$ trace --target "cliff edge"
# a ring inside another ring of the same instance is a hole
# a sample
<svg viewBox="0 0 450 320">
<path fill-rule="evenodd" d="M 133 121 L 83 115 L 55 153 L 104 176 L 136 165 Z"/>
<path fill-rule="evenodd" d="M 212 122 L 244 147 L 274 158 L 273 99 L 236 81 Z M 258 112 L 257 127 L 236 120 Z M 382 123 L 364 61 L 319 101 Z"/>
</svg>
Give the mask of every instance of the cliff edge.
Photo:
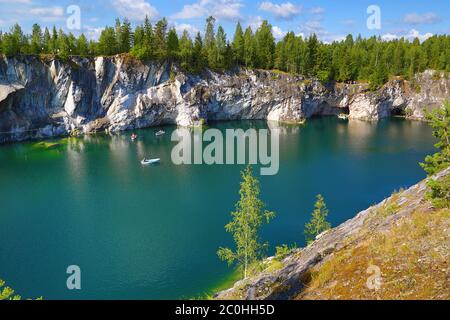
<svg viewBox="0 0 450 320">
<path fill-rule="evenodd" d="M 73 57 L 66 61 L 49 57 L 44 59 L 36 56 L 18 56 L 11 59 L 0 55 L 0 143 L 71 134 L 88 133 L 106 130 L 110 132 L 135 129 L 168 124 L 191 126 L 210 120 L 266 120 L 295 123 L 316 115 L 329 115 L 348 114 L 350 119 L 376 120 L 401 113 L 412 119 L 423 119 L 423 107 L 431 108 L 441 106 L 443 101 L 450 98 L 450 77 L 446 72 L 428 71 L 416 75 L 415 80 L 393 79 L 377 91 L 369 91 L 367 84 L 354 84 L 332 83 L 324 85 L 317 80 L 274 71 L 237 69 L 229 72 L 215 72 L 208 70 L 199 75 L 187 74 L 175 64 L 164 62 L 140 62 L 124 54 L 111 57 L 83 58 Z"/>
<path fill-rule="evenodd" d="M 422 181 L 407 190 L 398 192 L 382 202 L 361 212 L 352 219 L 318 236 L 315 241 L 303 249 L 295 249 L 283 259 L 271 258 L 264 261 L 265 271 L 250 278 L 237 282 L 233 288 L 218 293 L 215 298 L 220 299 L 246 299 L 255 300 L 272 299 L 450 299 L 450 289 L 449 285 L 450 271 L 448 263 L 450 259 L 450 209 L 434 209 L 429 201 L 425 200 L 426 181 Z M 436 175 L 435 179 L 450 179 L 450 167 Z"/>
</svg>

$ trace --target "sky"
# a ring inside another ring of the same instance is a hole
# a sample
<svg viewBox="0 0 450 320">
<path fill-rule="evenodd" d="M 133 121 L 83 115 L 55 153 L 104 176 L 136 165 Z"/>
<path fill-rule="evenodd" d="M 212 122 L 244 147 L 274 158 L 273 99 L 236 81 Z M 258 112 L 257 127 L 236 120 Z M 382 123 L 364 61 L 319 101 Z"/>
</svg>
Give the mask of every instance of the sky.
<svg viewBox="0 0 450 320">
<path fill-rule="evenodd" d="M 422 41 L 435 34 L 450 34 L 450 21 L 448 17 L 450 10 L 450 0 L 371 0 L 305 0 L 301 1 L 291 0 L 254 1 L 246 0 L 59 0 L 0 0 L 0 30 L 7 32 L 17 22 L 29 33 L 34 22 L 44 27 L 60 27 L 77 35 L 84 33 L 91 39 L 97 39 L 104 27 L 113 25 L 116 18 L 127 18 L 135 25 L 141 23 L 146 15 L 154 22 L 163 17 L 167 18 L 170 24 L 180 33 L 186 30 L 192 35 L 199 31 L 203 33 L 206 18 L 211 15 L 217 19 L 217 23 L 224 27 L 229 39 L 231 39 L 238 21 L 245 27 L 250 26 L 255 30 L 265 18 L 271 23 L 275 37 L 281 39 L 289 30 L 298 35 L 307 36 L 312 33 L 316 33 L 322 41 L 329 42 L 342 39 L 349 33 L 366 37 L 377 35 L 386 40 L 402 37 L 412 39 L 417 37 Z M 73 24 L 73 17 L 78 17 L 72 6 L 79 9 L 79 24 Z M 371 21 L 380 21 L 379 25 L 368 27 L 367 19 Z M 372 5 L 378 6 L 380 15 L 373 15 L 377 13 L 368 7 Z M 72 23 L 67 24 L 68 18 Z"/>
</svg>

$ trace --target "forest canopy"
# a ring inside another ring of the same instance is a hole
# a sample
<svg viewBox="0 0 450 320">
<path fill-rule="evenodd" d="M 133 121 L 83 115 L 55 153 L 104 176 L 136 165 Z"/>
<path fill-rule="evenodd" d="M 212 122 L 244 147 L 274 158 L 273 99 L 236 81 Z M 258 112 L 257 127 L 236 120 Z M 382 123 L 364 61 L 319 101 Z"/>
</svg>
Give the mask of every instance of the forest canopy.
<svg viewBox="0 0 450 320">
<path fill-rule="evenodd" d="M 66 33 L 61 29 L 43 29 L 37 24 L 33 25 L 31 34 L 25 34 L 17 23 L 9 32 L 4 33 L 0 32 L 0 53 L 10 56 L 21 54 L 54 54 L 64 59 L 70 56 L 107 56 L 128 53 L 140 60 L 169 60 L 179 62 L 182 68 L 193 73 L 201 72 L 205 68 L 216 70 L 227 70 L 237 66 L 264 69 L 276 69 L 281 71 L 315 77 L 324 82 L 332 80 L 341 82 L 358 81 L 368 81 L 374 89 L 383 84 L 392 76 L 401 76 L 411 79 L 416 73 L 429 69 L 450 71 L 450 35 L 436 35 L 421 43 L 417 38 L 412 41 L 403 38 L 387 41 L 375 36 L 367 39 L 357 36 L 348 35 L 344 40 L 331 43 L 324 43 L 314 34 L 304 38 L 290 31 L 278 42 L 273 35 L 272 27 L 266 19 L 256 31 L 249 27 L 244 30 L 239 22 L 232 38 L 228 38 L 222 26 L 217 26 L 215 18 L 208 17 L 203 35 L 198 32 L 193 39 L 186 30 L 180 36 L 174 28 L 169 28 L 168 21 L 164 18 L 152 25 L 148 18 L 133 28 L 130 21 L 117 19 L 114 27 L 105 27 L 98 40 L 88 40 L 84 34 L 77 37 L 71 33 Z"/>
</svg>

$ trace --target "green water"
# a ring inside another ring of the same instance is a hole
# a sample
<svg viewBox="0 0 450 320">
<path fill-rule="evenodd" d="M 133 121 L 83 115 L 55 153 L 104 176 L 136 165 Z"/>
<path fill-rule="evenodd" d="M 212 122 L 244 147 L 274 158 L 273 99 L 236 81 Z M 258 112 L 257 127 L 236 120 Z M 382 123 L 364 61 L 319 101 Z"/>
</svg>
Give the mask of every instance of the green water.
<svg viewBox="0 0 450 320">
<path fill-rule="evenodd" d="M 4 279 L 24 297 L 43 296 L 48 299 L 157 299 L 201 296 L 230 278 L 231 270 L 215 256 L 218 246 L 231 245 L 231 238 L 223 228 L 230 218 L 229 214 L 238 198 L 239 172 L 243 166 L 174 166 L 169 159 L 174 143 L 170 141 L 170 133 L 174 128 L 168 126 L 166 136 L 157 139 L 154 134 L 158 129 L 139 130 L 139 141 L 131 144 L 128 133 L 111 137 L 102 135 L 73 139 L 53 140 L 47 143 L 20 143 L 0 146 L 0 279 Z M 323 193 L 330 210 L 330 220 L 334 226 L 352 217 L 359 211 L 379 201 L 397 189 L 412 185 L 425 176 L 418 162 L 433 151 L 431 131 L 424 123 L 392 119 L 374 124 L 356 121 L 348 122 L 332 118 L 309 120 L 305 126 L 284 126 L 280 141 L 280 170 L 278 175 L 261 177 L 262 196 L 269 209 L 277 211 L 277 218 L 263 229 L 262 236 L 273 245 L 285 243 L 304 244 L 302 230 L 312 208 L 316 194 Z M 69 291 L 66 287 L 66 267 L 73 264 L 81 266 L 82 291 Z M 210 125 L 222 130 L 229 128 L 267 128 L 266 122 L 225 122 Z M 139 162 L 146 155 L 161 157 L 160 166 L 142 167 Z"/>
</svg>

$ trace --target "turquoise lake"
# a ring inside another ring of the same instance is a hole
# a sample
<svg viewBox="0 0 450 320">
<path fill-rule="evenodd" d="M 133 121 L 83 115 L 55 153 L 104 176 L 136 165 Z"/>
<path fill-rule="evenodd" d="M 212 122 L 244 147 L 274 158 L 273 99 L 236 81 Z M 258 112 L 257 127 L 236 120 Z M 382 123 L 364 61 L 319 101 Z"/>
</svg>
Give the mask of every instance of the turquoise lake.
<svg viewBox="0 0 450 320">
<path fill-rule="evenodd" d="M 218 246 L 232 246 L 232 237 L 223 230 L 238 198 L 241 165 L 206 165 L 174 166 L 170 156 L 175 143 L 170 141 L 170 133 L 176 127 L 165 127 L 167 135 L 158 138 L 154 135 L 160 128 L 138 130 L 139 140 L 130 142 L 130 132 L 112 136 L 102 135 L 51 140 L 46 144 L 35 142 L 18 143 L 0 146 L 0 276 L 24 298 L 43 297 L 47 299 L 173 299 L 198 297 L 226 281 L 233 271 L 216 257 Z M 414 184 L 426 176 L 418 163 L 428 154 L 432 153 L 434 140 L 427 124 L 395 118 L 373 123 L 325 118 L 310 119 L 304 126 L 283 126 L 280 138 L 280 170 L 276 176 L 260 176 L 263 199 L 270 210 L 276 211 L 277 217 L 262 229 L 262 238 L 270 242 L 272 254 L 275 245 L 296 243 L 304 246 L 303 227 L 310 216 L 316 195 L 322 193 L 330 211 L 329 219 L 334 227 L 383 199 L 394 191 Z M 66 286 L 66 267 L 77 264 L 81 269 L 81 291 L 69 291 Z M 230 128 L 268 128 L 265 121 L 213 123 L 209 126 L 223 130 Z M 161 165 L 144 167 L 139 162 L 145 156 L 161 157 Z"/>
</svg>

